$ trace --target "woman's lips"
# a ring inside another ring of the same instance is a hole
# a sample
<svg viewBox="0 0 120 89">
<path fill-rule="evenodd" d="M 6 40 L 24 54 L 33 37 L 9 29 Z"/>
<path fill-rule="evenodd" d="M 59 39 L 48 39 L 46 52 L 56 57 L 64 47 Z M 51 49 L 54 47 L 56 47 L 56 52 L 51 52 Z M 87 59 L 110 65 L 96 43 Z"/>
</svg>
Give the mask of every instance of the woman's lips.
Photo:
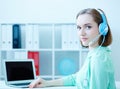
<svg viewBox="0 0 120 89">
<path fill-rule="evenodd" d="M 82 43 L 83 42 L 87 41 L 88 38 L 81 38 Z"/>
</svg>

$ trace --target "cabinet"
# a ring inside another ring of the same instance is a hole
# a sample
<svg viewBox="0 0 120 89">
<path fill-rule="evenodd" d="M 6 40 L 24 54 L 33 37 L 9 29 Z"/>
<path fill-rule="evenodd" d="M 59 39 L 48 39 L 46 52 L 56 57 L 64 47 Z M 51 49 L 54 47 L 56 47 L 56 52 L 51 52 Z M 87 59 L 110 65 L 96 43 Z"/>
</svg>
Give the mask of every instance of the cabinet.
<svg viewBox="0 0 120 89">
<path fill-rule="evenodd" d="M 13 34 L 15 33 L 15 30 L 13 30 L 14 23 L 1 23 L 0 26 L 0 78 L 2 79 L 4 74 L 2 68 L 2 61 L 7 59 L 11 60 L 12 59 L 17 60 L 28 59 L 28 52 L 31 51 L 37 51 L 39 54 L 39 66 L 40 76 L 47 79 L 53 79 L 68 75 L 76 72 L 80 69 L 83 63 L 85 58 L 88 51 L 88 50 L 80 46 L 80 44 L 77 33 L 76 25 L 73 23 L 18 23 L 17 25 L 19 26 L 20 32 L 19 36 L 20 38 L 20 42 L 21 46 L 19 47 L 13 47 L 14 43 L 13 36 L 14 35 L 14 38 L 17 38 L 18 34 Z"/>
</svg>

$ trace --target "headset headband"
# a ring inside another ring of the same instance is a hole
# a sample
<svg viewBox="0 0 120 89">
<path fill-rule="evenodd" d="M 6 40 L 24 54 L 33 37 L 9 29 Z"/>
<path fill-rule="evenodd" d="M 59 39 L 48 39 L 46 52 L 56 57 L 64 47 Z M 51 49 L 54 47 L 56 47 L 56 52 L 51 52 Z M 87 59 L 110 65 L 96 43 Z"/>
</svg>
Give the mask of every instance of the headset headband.
<svg viewBox="0 0 120 89">
<path fill-rule="evenodd" d="M 99 29 L 100 34 L 105 36 L 106 34 L 107 36 L 108 30 L 107 20 L 105 15 L 103 11 L 99 9 L 96 10 L 100 13 L 100 14 L 102 18 L 103 22 L 101 24 L 100 22 Z"/>
</svg>

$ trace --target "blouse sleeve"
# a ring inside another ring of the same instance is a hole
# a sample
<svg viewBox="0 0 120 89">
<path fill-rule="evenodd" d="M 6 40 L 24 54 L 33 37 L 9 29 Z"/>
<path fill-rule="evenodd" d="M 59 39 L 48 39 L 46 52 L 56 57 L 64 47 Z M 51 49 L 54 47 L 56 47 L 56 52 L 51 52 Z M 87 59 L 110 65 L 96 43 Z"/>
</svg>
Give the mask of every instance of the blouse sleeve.
<svg viewBox="0 0 120 89">
<path fill-rule="evenodd" d="M 72 75 L 67 76 L 63 78 L 63 85 L 66 86 L 75 86 L 76 84 L 76 74 L 72 74 Z"/>
<path fill-rule="evenodd" d="M 108 64 L 109 60 L 108 62 L 109 57 L 106 56 L 108 55 L 103 54 L 105 55 L 98 55 L 95 57 L 94 58 L 91 62 L 90 67 L 91 65 L 90 76 L 90 86 L 89 84 L 90 88 L 91 89 L 107 89 L 109 82 L 109 78 L 108 80 L 109 74 L 108 75 L 109 71 L 108 73 L 109 69 L 109 65 L 108 67 L 109 62 Z"/>
</svg>

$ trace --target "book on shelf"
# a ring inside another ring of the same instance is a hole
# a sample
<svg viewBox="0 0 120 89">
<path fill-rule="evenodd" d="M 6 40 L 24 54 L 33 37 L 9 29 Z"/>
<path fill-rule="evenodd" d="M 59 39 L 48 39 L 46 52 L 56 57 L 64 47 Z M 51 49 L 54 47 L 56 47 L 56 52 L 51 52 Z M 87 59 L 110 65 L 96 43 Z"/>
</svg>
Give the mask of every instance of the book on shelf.
<svg viewBox="0 0 120 89">
<path fill-rule="evenodd" d="M 13 36 L 13 48 L 21 48 L 21 34 L 20 25 L 18 24 L 13 24 L 13 30 L 12 28 Z"/>
<path fill-rule="evenodd" d="M 40 76 L 40 68 L 39 63 L 40 59 L 39 52 L 37 51 L 28 51 L 28 59 L 33 59 L 34 61 L 36 72 L 37 77 L 39 74 Z"/>
</svg>

